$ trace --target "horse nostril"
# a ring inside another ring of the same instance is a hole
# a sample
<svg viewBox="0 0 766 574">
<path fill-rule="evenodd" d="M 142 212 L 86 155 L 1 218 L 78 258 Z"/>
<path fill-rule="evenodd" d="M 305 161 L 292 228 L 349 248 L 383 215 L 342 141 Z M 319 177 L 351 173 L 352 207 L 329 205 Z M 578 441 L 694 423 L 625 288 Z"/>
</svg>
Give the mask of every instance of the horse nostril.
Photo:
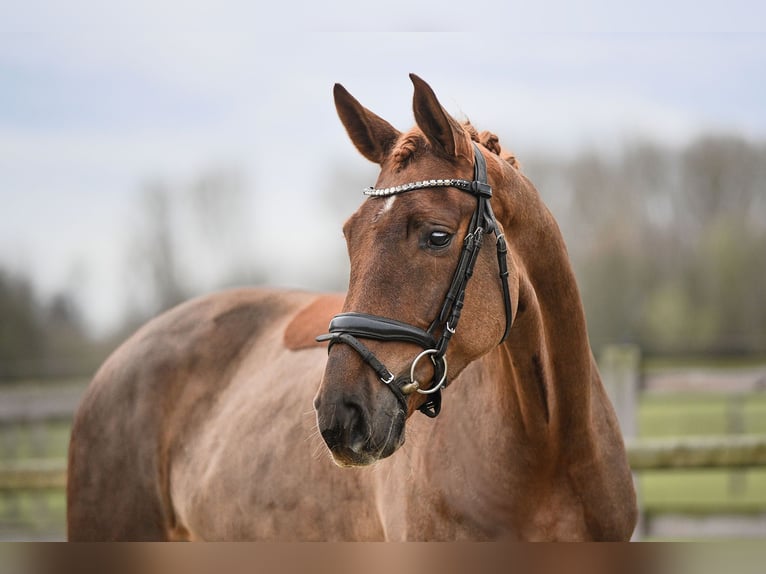
<svg viewBox="0 0 766 574">
<path fill-rule="evenodd" d="M 332 450 L 338 446 L 341 442 L 342 436 L 342 430 L 337 426 L 331 426 L 333 427 L 322 428 L 320 432 L 323 439 L 328 447 Z"/>
<path fill-rule="evenodd" d="M 357 453 L 361 453 L 369 437 L 367 418 L 361 405 L 353 401 L 345 400 L 337 404 L 333 417 L 326 426 L 320 425 L 320 432 L 327 445 L 331 449 L 345 448 Z"/>
<path fill-rule="evenodd" d="M 346 429 L 346 446 L 352 451 L 358 454 L 362 452 L 368 438 L 367 425 L 361 406 L 355 403 L 346 403 L 348 417 Z"/>
<path fill-rule="evenodd" d="M 342 408 L 339 409 L 338 417 L 345 428 L 350 429 L 357 425 L 359 421 L 363 418 L 361 406 L 352 401 L 344 401 Z"/>
</svg>

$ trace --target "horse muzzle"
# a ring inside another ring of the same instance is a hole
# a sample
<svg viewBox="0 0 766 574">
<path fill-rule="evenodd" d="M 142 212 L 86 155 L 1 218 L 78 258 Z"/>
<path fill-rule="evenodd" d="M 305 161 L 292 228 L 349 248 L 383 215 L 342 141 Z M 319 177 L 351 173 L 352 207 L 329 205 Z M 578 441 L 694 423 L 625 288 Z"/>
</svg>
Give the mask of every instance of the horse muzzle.
<svg viewBox="0 0 766 574">
<path fill-rule="evenodd" d="M 317 415 L 318 429 L 336 464 L 342 467 L 357 466 L 366 466 L 391 455 L 404 443 L 404 425 L 407 414 L 399 408 L 383 409 L 375 416 L 358 400 L 352 397 L 334 397 L 327 401 L 318 394 L 314 404 Z"/>
</svg>

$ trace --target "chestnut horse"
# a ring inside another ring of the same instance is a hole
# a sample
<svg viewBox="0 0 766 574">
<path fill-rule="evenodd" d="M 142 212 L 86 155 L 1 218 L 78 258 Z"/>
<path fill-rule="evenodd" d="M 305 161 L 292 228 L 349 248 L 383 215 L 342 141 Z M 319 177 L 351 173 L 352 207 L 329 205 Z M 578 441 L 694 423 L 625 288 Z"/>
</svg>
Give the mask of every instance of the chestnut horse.
<svg viewBox="0 0 766 574">
<path fill-rule="evenodd" d="M 225 292 L 187 302 L 151 321 L 120 347 L 98 371 L 76 414 L 69 451 L 68 532 L 70 540 L 454 540 L 458 539 L 585 540 L 629 540 L 637 517 L 634 489 L 621 435 L 589 345 L 583 308 L 560 230 L 531 183 L 493 135 L 451 118 L 425 81 L 413 75 L 415 128 L 402 133 L 361 105 L 339 84 L 334 91 L 337 112 L 357 150 L 382 168 L 377 183 L 344 227 L 352 269 L 346 297 L 253 288 Z M 329 333 L 315 342 L 335 314 Z"/>
</svg>

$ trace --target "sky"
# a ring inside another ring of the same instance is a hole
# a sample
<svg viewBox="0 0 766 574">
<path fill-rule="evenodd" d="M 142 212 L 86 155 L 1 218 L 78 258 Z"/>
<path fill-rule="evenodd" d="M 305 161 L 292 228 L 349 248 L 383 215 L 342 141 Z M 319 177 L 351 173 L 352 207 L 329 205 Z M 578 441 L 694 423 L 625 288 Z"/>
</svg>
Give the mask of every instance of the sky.
<svg viewBox="0 0 766 574">
<path fill-rule="evenodd" d="M 766 141 L 766 4 L 754 1 L 704 2 L 506 2 L 479 0 L 470 3 L 390 1 L 369 7 L 359 1 L 270 3 L 228 0 L 214 2 L 135 0 L 131 2 L 0 0 L 0 266 L 32 277 L 42 297 L 63 290 L 74 294 L 93 330 L 104 333 L 120 322 L 130 287 L 127 250 L 135 232 L 137 195 L 149 181 L 165 181 L 181 186 L 211 169 L 232 169 L 243 176 L 248 224 L 243 252 L 271 270 L 268 279 L 279 286 L 316 288 L 328 251 L 338 252 L 342 218 L 325 209 L 322 188 L 340 166 L 362 174 L 349 195 L 374 182 L 375 170 L 351 146 L 334 111 L 331 86 L 338 81 L 368 107 L 402 130 L 412 126 L 410 71 L 429 81 L 447 110 L 495 133 L 520 159 L 538 153 L 570 154 L 588 147 L 608 153 L 631 139 L 647 138 L 668 145 L 682 145 L 701 132 L 734 133 Z M 209 257 L 196 265 L 201 283 L 216 265 Z M 275 216 L 290 208 L 290 224 Z"/>
</svg>

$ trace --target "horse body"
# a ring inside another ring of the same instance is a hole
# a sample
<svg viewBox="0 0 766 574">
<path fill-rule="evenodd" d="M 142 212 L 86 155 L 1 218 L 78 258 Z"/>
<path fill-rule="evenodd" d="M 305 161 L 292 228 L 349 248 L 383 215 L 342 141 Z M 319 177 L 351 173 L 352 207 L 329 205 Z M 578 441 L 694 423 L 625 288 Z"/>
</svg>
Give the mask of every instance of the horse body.
<svg viewBox="0 0 766 574">
<path fill-rule="evenodd" d="M 447 354 L 451 386 L 445 392 L 443 413 L 433 420 L 413 413 L 426 398 L 407 393 L 406 410 L 350 346 L 335 343 L 330 350 L 312 340 L 340 309 L 405 320 L 424 329 L 438 310 L 453 268 L 459 243 L 441 245 L 446 233 L 462 238 L 474 203 L 457 190 L 423 190 L 364 203 L 345 226 L 351 261 L 351 280 L 346 297 L 249 288 L 191 301 L 148 323 L 100 368 L 77 414 L 70 447 L 68 518 L 70 539 L 448 540 L 501 538 L 533 540 L 629 539 L 636 519 L 635 495 L 619 429 L 590 351 L 582 306 L 559 230 L 531 184 L 488 135 L 461 128 L 441 109 L 427 85 L 414 77 L 417 129 L 402 135 L 336 87 L 338 113 L 358 150 L 383 166 L 378 185 L 387 186 L 457 170 L 461 178 L 472 165 L 465 146 L 472 140 L 482 144 L 495 194 L 491 202 L 507 241 L 514 324 L 502 345 L 503 317 L 494 252 L 482 248 L 466 295 L 462 321 Z M 368 347 L 402 379 L 418 349 L 412 342 L 369 342 Z M 432 370 L 423 362 L 417 367 L 417 380 L 428 380 Z"/>
</svg>

